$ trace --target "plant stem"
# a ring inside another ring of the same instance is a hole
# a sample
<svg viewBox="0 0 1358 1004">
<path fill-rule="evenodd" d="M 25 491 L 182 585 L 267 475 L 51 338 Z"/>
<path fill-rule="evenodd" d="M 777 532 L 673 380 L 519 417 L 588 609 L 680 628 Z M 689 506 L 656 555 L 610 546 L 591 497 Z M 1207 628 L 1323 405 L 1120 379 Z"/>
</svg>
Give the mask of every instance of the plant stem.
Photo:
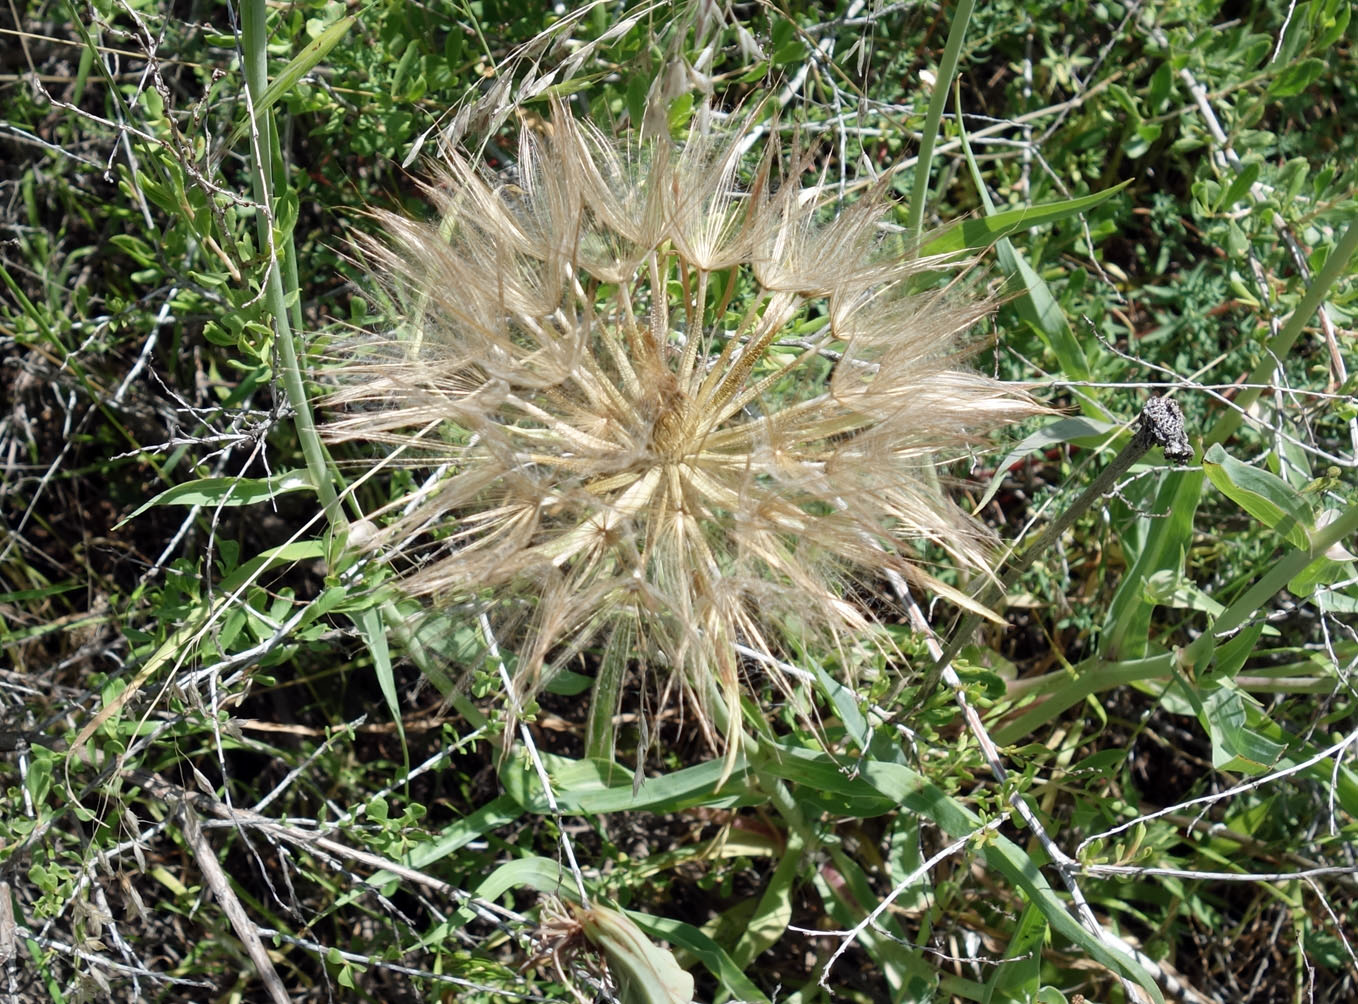
<svg viewBox="0 0 1358 1004">
<path fill-rule="evenodd" d="M 586 756 L 599 759 L 612 760 L 616 757 L 614 717 L 619 707 L 622 684 L 628 660 L 630 645 L 619 644 L 616 637 L 610 639 L 604 650 L 593 688 L 588 716 L 585 748 Z M 638 762 L 644 757 L 644 750 L 638 750 Z"/>
<path fill-rule="evenodd" d="M 251 130 L 252 151 L 251 168 L 254 198 L 261 208 L 257 220 L 260 248 L 272 252 L 265 283 L 265 300 L 276 326 L 276 343 L 285 394 L 294 414 L 294 424 L 308 473 L 331 527 L 338 530 L 348 527 L 337 500 L 329 457 L 316 429 L 300 367 L 293 326 L 290 322 L 283 282 L 283 263 L 294 260 L 291 233 L 279 235 L 274 231 L 273 164 L 282 160 L 272 112 L 264 110 Z M 245 76 L 250 103 L 247 111 L 254 116 L 254 105 L 261 100 L 267 85 L 267 13 L 265 0 L 244 0 L 241 9 Z M 296 294 L 295 263 L 288 274 Z M 274 243 L 277 236 L 284 246 Z"/>
<path fill-rule="evenodd" d="M 944 109 L 949 95 L 951 82 L 956 72 L 966 31 L 975 6 L 973 0 L 961 0 L 951 20 L 949 33 L 941 59 L 921 135 L 920 148 L 916 165 L 908 211 L 908 231 L 914 240 L 923 232 L 923 222 L 932 158 Z"/>
<path fill-rule="evenodd" d="M 1002 577 L 992 577 L 974 599 L 980 607 L 988 608 L 1002 599 L 1017 580 L 1039 556 L 1050 550 L 1076 519 L 1104 496 L 1153 445 L 1161 445 L 1168 460 L 1185 461 L 1194 457 L 1184 429 L 1182 413 L 1175 402 L 1168 398 L 1152 398 L 1147 402 L 1138 418 L 1138 428 L 1131 440 L 1071 505 L 1054 520 L 1020 553 L 1011 557 L 1008 569 Z M 944 672 L 958 653 L 969 641 L 982 619 L 982 614 L 973 611 L 965 614 L 947 646 L 931 668 L 915 698 L 917 706 L 925 703 L 932 694 Z"/>
</svg>

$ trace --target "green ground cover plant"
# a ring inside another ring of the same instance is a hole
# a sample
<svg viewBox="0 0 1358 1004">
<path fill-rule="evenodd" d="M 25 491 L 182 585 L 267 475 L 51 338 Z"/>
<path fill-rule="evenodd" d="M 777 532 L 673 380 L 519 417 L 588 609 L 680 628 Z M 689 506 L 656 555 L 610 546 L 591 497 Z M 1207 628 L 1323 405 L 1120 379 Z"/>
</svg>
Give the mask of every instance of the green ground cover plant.
<svg viewBox="0 0 1358 1004">
<path fill-rule="evenodd" d="M 10 1000 L 474 1001 L 1312 1001 L 1357 996 L 1358 381 L 1354 369 L 1356 30 L 1347 3 L 734 3 L 162 5 L 105 1 L 8 9 L 0 22 L 0 511 L 0 993 Z"/>
</svg>

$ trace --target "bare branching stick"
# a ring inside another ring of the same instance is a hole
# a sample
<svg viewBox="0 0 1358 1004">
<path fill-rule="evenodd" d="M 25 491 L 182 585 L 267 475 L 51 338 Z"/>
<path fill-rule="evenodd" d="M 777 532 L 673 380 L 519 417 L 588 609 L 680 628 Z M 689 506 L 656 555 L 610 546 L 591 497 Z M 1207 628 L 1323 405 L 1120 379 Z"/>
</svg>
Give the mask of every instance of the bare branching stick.
<svg viewBox="0 0 1358 1004">
<path fill-rule="evenodd" d="M 1347 747 L 1358 745 L 1358 731 L 1351 731 L 1339 741 L 1304 760 L 1251 779 L 1233 787 L 1172 805 L 1156 811 L 1140 814 L 1134 818 L 1107 830 L 1086 837 L 1075 850 L 1078 857 L 1094 841 L 1105 841 L 1131 828 L 1144 825 L 1157 818 L 1178 813 L 1199 805 L 1208 806 L 1276 783 L 1290 776 L 1300 774 L 1334 756 L 1336 764 L 1342 762 Z"/>
<path fill-rule="evenodd" d="M 182 830 L 186 840 L 194 854 L 205 881 L 240 939 L 271 999 L 276 1004 L 290 1004 L 291 999 L 271 960 L 260 936 L 232 888 L 228 877 L 218 861 L 215 850 L 206 839 L 196 814 L 188 804 L 182 806 L 183 820 Z"/>
<path fill-rule="evenodd" d="M 371 967 L 421 980 L 454 986 L 511 999 L 538 1001 L 543 999 L 540 995 L 520 992 L 467 980 L 450 974 L 418 969 L 394 963 L 377 955 L 364 954 L 340 950 L 331 945 L 325 945 L 313 940 L 299 937 L 285 932 L 261 927 L 258 932 L 264 937 L 274 938 L 313 953 L 320 959 L 330 961 L 332 957 L 367 968 Z"/>
</svg>

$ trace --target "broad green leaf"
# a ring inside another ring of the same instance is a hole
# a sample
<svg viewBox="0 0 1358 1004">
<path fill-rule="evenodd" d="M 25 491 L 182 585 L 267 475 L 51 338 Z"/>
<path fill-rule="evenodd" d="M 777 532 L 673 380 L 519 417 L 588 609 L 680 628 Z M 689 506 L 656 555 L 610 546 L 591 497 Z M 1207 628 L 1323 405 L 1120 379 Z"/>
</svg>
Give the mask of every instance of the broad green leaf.
<svg viewBox="0 0 1358 1004">
<path fill-rule="evenodd" d="M 1317 606 L 1323 611 L 1331 613 L 1358 614 L 1358 598 L 1331 590 L 1325 590 L 1317 596 Z"/>
<path fill-rule="evenodd" d="M 1322 750 L 1315 743 L 1287 731 L 1262 711 L 1257 703 L 1251 700 L 1244 705 L 1249 729 L 1264 740 L 1288 751 L 1279 757 L 1274 765 L 1275 769 L 1281 770 L 1298 767 L 1303 762 L 1314 759 Z M 1352 816 L 1358 816 L 1358 775 L 1342 761 L 1336 764 L 1333 754 L 1304 768 L 1304 774 L 1328 793 L 1333 792 L 1341 809 Z"/>
<path fill-rule="evenodd" d="M 314 600 L 307 604 L 306 611 L 303 619 L 298 626 L 302 628 L 329 614 L 346 602 L 349 597 L 349 590 L 347 586 L 333 586 L 324 589 Z"/>
<path fill-rule="evenodd" d="M 536 856 L 526 856 L 508 862 L 497 868 L 478 885 L 473 895 L 493 902 L 506 892 L 518 888 L 530 888 L 542 893 L 569 899 L 576 896 L 575 884 L 556 861 Z"/>
<path fill-rule="evenodd" d="M 227 477 L 218 477 L 199 479 L 174 486 L 158 494 L 135 510 L 116 525 L 117 529 L 154 507 L 176 505 L 182 506 L 229 507 L 249 505 L 271 500 L 279 495 L 302 490 L 313 490 L 305 471 L 293 470 L 258 479 Z"/>
<path fill-rule="evenodd" d="M 1325 61 L 1315 57 L 1308 57 L 1287 64 L 1269 86 L 1270 95 L 1277 98 L 1292 97 L 1301 93 L 1313 83 L 1327 67 Z"/>
<path fill-rule="evenodd" d="M 1218 769 L 1256 775 L 1276 767 L 1284 752 L 1284 747 L 1251 729 L 1249 710 L 1253 700 L 1229 682 L 1208 693 L 1203 702 L 1203 725 L 1208 731 L 1212 741 L 1213 765 Z"/>
<path fill-rule="evenodd" d="M 586 938 L 607 957 L 610 974 L 615 982 L 619 999 L 624 1004 L 691 1004 L 694 992 L 694 979 L 678 965 L 672 953 L 652 943 L 635 921 L 624 912 L 595 902 L 588 907 L 571 905 L 572 912 L 583 928 Z"/>
<path fill-rule="evenodd" d="M 1209 480 L 1223 493 L 1248 513 L 1286 539 L 1294 547 L 1305 550 L 1309 545 L 1311 532 L 1314 528 L 1311 508 L 1305 497 L 1276 475 L 1235 460 L 1218 444 L 1214 444 L 1203 457 L 1203 468 Z"/>
<path fill-rule="evenodd" d="M 1143 599 L 1150 604 L 1182 609 L 1190 609 L 1208 613 L 1213 616 L 1218 615 L 1225 609 L 1224 605 L 1213 599 L 1184 577 L 1177 570 L 1163 569 L 1154 573 L 1143 583 Z"/>
<path fill-rule="evenodd" d="M 1232 681 L 1254 650 L 1259 638 L 1265 629 L 1265 623 L 1259 622 L 1246 626 L 1231 638 L 1215 647 L 1214 660 L 1210 672 L 1213 679 L 1222 678 Z M 1201 637 L 1212 638 L 1211 632 L 1205 632 Z M 1270 632 L 1277 633 L 1276 629 L 1269 627 Z"/>
<path fill-rule="evenodd" d="M 1219 635 L 1232 632 L 1255 614 L 1278 592 L 1291 582 L 1310 580 L 1316 576 L 1314 566 L 1332 560 L 1323 556 L 1330 547 L 1358 531 L 1358 506 L 1352 506 L 1338 517 L 1315 530 L 1308 550 L 1292 550 L 1269 566 L 1259 579 L 1234 601 L 1213 625 L 1213 631 Z"/>
<path fill-rule="evenodd" d="M 689 1004 L 693 994 L 693 979 L 679 967 L 672 954 L 651 943 L 643 934 L 643 915 L 623 912 L 597 903 L 588 907 L 578 904 L 575 885 L 557 862 L 545 858 L 528 856 L 501 865 L 477 887 L 474 894 L 477 898 L 493 901 L 512 889 L 531 888 L 544 895 L 558 896 L 565 900 L 589 939 L 607 955 L 612 973 L 619 984 L 620 1000 L 633 1004 Z M 456 914 L 455 922 L 464 923 L 471 918 L 471 911 L 465 907 Z M 669 927 L 666 921 L 648 918 L 663 929 Z M 717 961 L 708 950 L 703 961 Z M 674 937 L 675 944 L 683 944 L 683 939 Z M 738 971 L 735 966 L 718 967 Z M 686 940 L 696 940 L 689 934 Z"/>
<path fill-rule="evenodd" d="M 1354 578 L 1355 556 L 1342 545 L 1342 539 L 1323 548 L 1322 555 L 1308 565 L 1288 582 L 1288 590 L 1298 597 L 1311 597 L 1321 585 L 1343 581 L 1351 582 Z M 1347 606 L 1354 602 L 1352 598 L 1331 590 L 1326 590 L 1319 597 L 1319 603 L 1330 604 L 1328 608 L 1341 612 L 1355 612 Z M 1325 527 L 1345 516 L 1345 510 L 1327 509 L 1318 514 L 1316 521 L 1318 541 Z"/>
<path fill-rule="evenodd" d="M 629 911 L 629 915 L 642 930 L 692 954 L 717 980 L 719 986 L 736 1000 L 753 1004 L 769 1004 L 769 1000 L 720 946 L 700 930 L 680 921 Z"/>
<path fill-rule="evenodd" d="M 586 675 L 563 669 L 556 672 L 547 684 L 545 688 L 547 692 L 565 696 L 575 696 L 588 690 L 594 682 L 592 678 Z"/>
<path fill-rule="evenodd" d="M 1196 471 L 1165 473 L 1151 507 L 1157 518 L 1137 518 L 1121 538 L 1124 552 L 1135 560 L 1124 575 L 1110 604 L 1100 641 L 1100 655 L 1111 662 L 1146 654 L 1153 606 L 1145 597 L 1145 585 L 1157 572 L 1170 572 L 1176 579 L 1181 576 L 1182 558 L 1192 539 L 1194 518 L 1200 495 L 1202 476 Z"/>
</svg>

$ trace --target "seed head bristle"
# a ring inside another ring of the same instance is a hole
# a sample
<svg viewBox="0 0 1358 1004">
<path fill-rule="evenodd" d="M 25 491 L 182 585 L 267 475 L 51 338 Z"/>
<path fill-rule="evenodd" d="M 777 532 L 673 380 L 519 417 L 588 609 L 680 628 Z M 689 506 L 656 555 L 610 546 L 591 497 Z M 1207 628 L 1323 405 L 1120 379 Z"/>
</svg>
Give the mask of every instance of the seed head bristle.
<svg viewBox="0 0 1358 1004">
<path fill-rule="evenodd" d="M 448 601 L 479 599 L 518 657 L 516 686 L 528 693 L 583 650 L 619 653 L 670 675 L 666 693 L 687 693 L 705 725 L 717 699 L 731 728 L 737 727 L 742 646 L 770 666 L 814 640 L 843 649 L 872 633 L 873 616 L 846 596 L 854 580 L 873 581 L 887 568 L 923 582 L 918 546 L 930 541 L 971 566 L 985 562 L 985 533 L 942 493 L 928 468 L 959 456 L 995 429 L 1040 410 L 1022 390 L 965 369 L 966 332 L 991 307 L 954 290 L 911 294 L 906 287 L 945 263 L 910 256 L 882 223 L 888 204 L 881 187 L 835 213 L 821 184 L 804 185 L 800 142 L 787 159 L 775 145 L 743 175 L 750 114 L 723 131 L 705 108 L 687 143 L 619 144 L 557 105 L 549 127 L 521 131 L 517 178 L 507 182 L 460 156 L 448 158 L 427 190 L 441 217 L 431 224 L 378 213 L 388 237 L 364 248 L 408 314 L 399 332 L 374 359 L 352 358 L 334 400 L 350 410 L 328 426 L 331 438 L 375 440 L 446 466 L 446 474 L 416 501 L 397 504 L 373 544 L 380 552 L 436 529 L 433 546 L 404 581 L 409 592 Z"/>
</svg>

